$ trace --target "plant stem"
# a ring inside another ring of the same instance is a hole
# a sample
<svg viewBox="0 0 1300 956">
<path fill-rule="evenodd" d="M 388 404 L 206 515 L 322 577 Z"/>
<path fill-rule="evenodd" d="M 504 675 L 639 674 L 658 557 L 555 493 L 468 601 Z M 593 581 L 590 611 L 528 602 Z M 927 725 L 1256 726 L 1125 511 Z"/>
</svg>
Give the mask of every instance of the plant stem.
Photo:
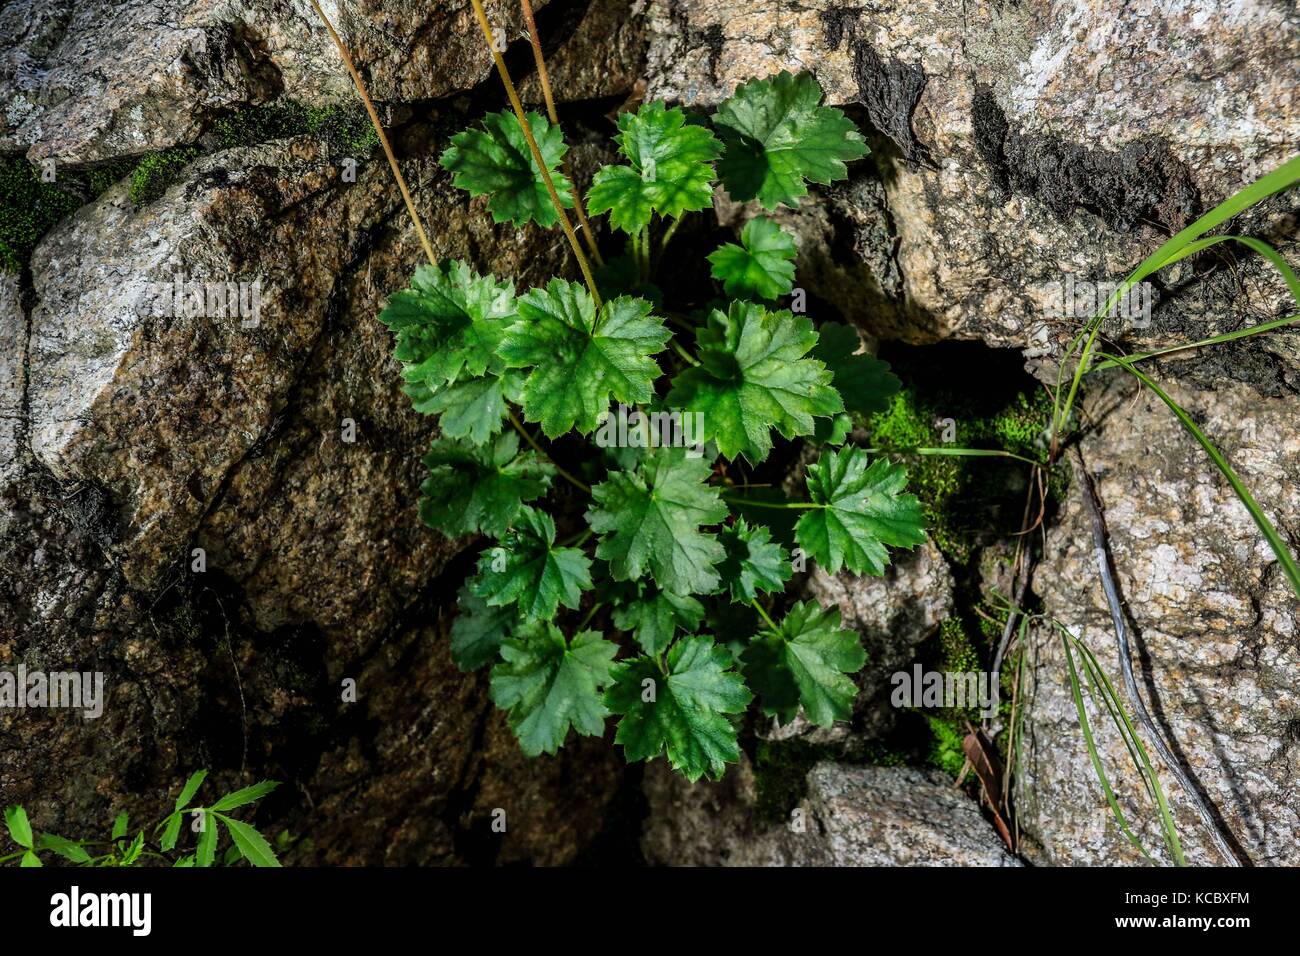
<svg viewBox="0 0 1300 956">
<path fill-rule="evenodd" d="M 670 339 L 670 343 L 680 356 L 691 365 L 698 367 L 701 363 L 695 358 L 683 347 L 675 339 Z"/>
<path fill-rule="evenodd" d="M 585 542 L 591 538 L 594 532 L 589 527 L 587 529 L 575 535 L 571 538 L 564 542 L 562 546 L 569 547 L 581 547 Z"/>
<path fill-rule="evenodd" d="M 659 246 L 659 255 L 662 255 L 678 228 L 682 220 L 682 216 L 674 219 L 661 238 Z"/>
<path fill-rule="evenodd" d="M 825 505 L 808 502 L 766 502 L 752 499 L 730 496 L 724 493 L 723 498 L 730 503 L 770 509 L 785 509 L 808 510 L 825 508 Z"/>
<path fill-rule="evenodd" d="M 576 487 L 590 494 L 591 487 L 574 476 L 554 461 L 553 457 L 541 447 L 518 419 L 512 409 L 508 413 L 509 419 L 516 430 L 535 451 L 549 460 L 556 469 L 558 473 Z"/>
<path fill-rule="evenodd" d="M 345 45 L 317 1 L 311 0 L 311 4 L 324 24 L 338 50 L 341 57 L 363 102 L 371 122 L 383 149 L 421 244 L 431 265 L 436 265 L 436 256 L 416 210 L 413 201 L 365 84 L 358 73 Z"/>
<path fill-rule="evenodd" d="M 677 313 L 670 311 L 665 311 L 663 314 L 667 321 L 677 326 L 686 332 L 697 333 L 697 328 L 689 322 L 686 318 Z"/>
<path fill-rule="evenodd" d="M 913 454 L 925 456 L 985 457 L 995 457 L 1015 459 L 1036 466 L 1040 466 L 1044 463 L 1001 449 L 952 448 L 934 447 L 913 447 L 896 449 L 872 448 L 864 449 L 869 454 Z"/>
<path fill-rule="evenodd" d="M 651 243 L 648 225 L 642 228 L 640 232 L 640 237 L 638 245 L 638 268 L 640 276 L 643 281 L 648 280 L 650 271 L 649 265 L 650 257 L 650 247 Z"/>
<path fill-rule="evenodd" d="M 578 626 L 577 630 L 582 631 L 592 619 L 595 615 L 603 606 L 603 602 L 598 602 L 592 607 Z"/>
<path fill-rule="evenodd" d="M 525 139 L 559 218 L 560 223 L 574 253 L 589 291 L 598 310 L 602 303 L 590 265 L 559 197 L 550 174 L 527 119 L 526 113 L 503 58 L 495 46 L 493 33 L 484 8 L 482 0 L 471 0 L 475 14 Z"/>
<path fill-rule="evenodd" d="M 773 631 L 779 630 L 776 624 L 759 602 L 756 600 L 750 602 L 752 607 L 757 610 L 760 615 L 766 622 Z"/>
<path fill-rule="evenodd" d="M 559 121 L 549 76 L 536 24 L 531 0 L 521 0 L 522 9 L 524 14 L 548 116 L 552 124 L 558 127 Z M 564 172 L 574 186 L 574 209 L 580 224 L 585 241 L 593 259 L 598 266 L 603 266 L 604 262 L 595 241 L 594 233 L 587 215 L 584 204 L 571 171 L 571 163 L 567 151 L 563 163 Z"/>
</svg>

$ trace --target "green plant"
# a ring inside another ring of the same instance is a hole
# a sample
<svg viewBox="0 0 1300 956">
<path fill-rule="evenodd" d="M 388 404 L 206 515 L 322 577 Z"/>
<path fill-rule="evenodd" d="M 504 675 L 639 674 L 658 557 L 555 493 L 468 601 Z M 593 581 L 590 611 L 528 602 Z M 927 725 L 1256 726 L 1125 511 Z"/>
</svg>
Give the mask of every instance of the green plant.
<svg viewBox="0 0 1300 956">
<path fill-rule="evenodd" d="M 1161 832 L 1166 848 L 1176 865 L 1186 865 L 1180 841 L 1164 791 L 1146 749 L 1127 714 L 1125 705 L 1089 648 L 1056 620 L 1049 622 L 1060 634 L 1067 665 L 1069 684 L 1087 749 L 1096 775 L 1116 822 L 1127 839 L 1148 861 L 1154 862 L 1142 842 L 1133 831 L 1121 808 L 1104 768 L 1084 702 L 1083 690 L 1087 690 L 1092 699 L 1103 707 L 1124 744 L 1149 796 L 1156 805 Z M 1081 681 L 1075 662 L 1076 652 L 1082 664 L 1083 676 Z"/>
<path fill-rule="evenodd" d="M 719 775 L 739 757 L 737 721 L 757 695 L 762 712 L 788 722 L 800 711 L 821 726 L 849 718 L 864 655 L 857 634 L 842 627 L 838 610 L 781 600 L 787 584 L 808 559 L 833 572 L 883 574 L 891 549 L 923 543 L 922 517 L 901 466 L 845 444 L 848 409 L 876 412 L 899 386 L 887 365 L 864 353 L 853 330 L 775 308 L 773 300 L 793 289 L 793 237 L 762 216 L 710 258 L 713 275 L 732 299 L 694 315 L 664 312 L 656 279 L 675 254 L 670 244 L 684 216 L 711 207 L 719 179 L 734 198 L 794 207 L 808 186 L 845 178 L 845 164 L 868 153 L 861 136 L 841 111 L 821 105 L 822 91 L 812 76 L 785 73 L 745 84 L 708 119 L 654 101 L 618 117 L 619 162 L 597 170 L 585 199 L 565 171 L 565 149 L 537 44 L 549 117 L 523 109 L 478 0 L 475 9 L 513 107 L 454 137 L 441 159 L 459 187 L 486 200 L 494 221 L 562 228 L 585 281 L 556 279 L 526 292 L 460 262 L 437 262 L 420 227 L 430 262 L 417 268 L 409 287 L 393 294 L 380 318 L 394 332 L 405 391 L 418 411 L 437 416 L 441 432 L 425 459 L 420 518 L 446 535 L 490 535 L 451 632 L 452 657 L 465 670 L 492 664 L 490 689 L 527 754 L 555 753 L 570 733 L 600 735 L 612 714 L 628 761 L 666 757 L 688 779 Z M 766 468 L 779 477 L 800 439 L 821 450 L 806 470 L 807 499 L 793 501 L 750 479 Z M 627 239 L 624 254 L 604 268 L 587 211 Z M 339 48 L 384 141 L 364 87 L 340 42 Z M 572 208 L 587 239 L 594 269 L 567 214 Z M 750 616 L 740 626 L 726 624 L 729 605 Z"/>
<path fill-rule="evenodd" d="M 254 145 L 271 140 L 306 134 L 322 138 L 333 150 L 358 156 L 367 155 L 379 142 L 365 114 L 359 110 L 337 106 L 313 107 L 286 100 L 278 100 L 261 106 L 242 109 L 218 120 L 212 127 L 219 145 L 222 149 Z"/>
<path fill-rule="evenodd" d="M 1300 182 L 1300 155 L 1231 196 L 1164 243 L 1121 282 L 1066 348 L 1054 394 L 1050 456 L 1054 459 L 1069 436 L 1073 408 L 1085 376 L 1107 368 L 1120 367 L 1153 391 L 1166 404 L 1211 459 L 1250 514 L 1275 555 L 1293 591 L 1300 597 L 1300 566 L 1268 516 L 1245 487 L 1224 456 L 1184 410 L 1147 375 L 1135 367 L 1137 363 L 1174 352 L 1204 347 L 1263 333 L 1300 322 L 1299 314 L 1187 344 L 1128 357 L 1099 352 L 1097 342 L 1105 319 L 1133 286 L 1159 271 L 1215 245 L 1233 241 L 1264 257 L 1282 276 L 1296 306 L 1300 310 L 1300 279 L 1276 249 L 1261 239 L 1228 234 L 1207 235 L 1247 209 Z M 1071 359 L 1075 364 L 1067 386 L 1065 379 Z"/>
<path fill-rule="evenodd" d="M 81 203 L 74 191 L 69 191 L 66 175 L 63 183 L 42 182 L 39 168 L 20 156 L 0 159 L 0 270 L 16 272 L 21 269 L 41 236 L 56 222 L 76 209 Z"/>
<path fill-rule="evenodd" d="M 177 146 L 144 155 L 132 172 L 128 194 L 131 202 L 138 206 L 146 205 L 161 197 L 171 185 L 179 179 L 185 168 L 200 153 L 194 146 Z"/>
<path fill-rule="evenodd" d="M 7 806 L 4 815 L 8 833 L 20 850 L 0 857 L 0 864 L 17 858 L 21 867 L 42 867 L 41 854 L 52 854 L 76 865 L 93 867 L 134 866 L 150 861 L 175 867 L 212 866 L 216 862 L 221 841 L 220 830 L 225 829 L 232 841 L 221 860 L 228 866 L 242 859 L 257 867 L 277 867 L 281 865 L 269 842 L 250 824 L 230 815 L 232 811 L 252 804 L 278 787 L 277 781 L 263 781 L 227 794 L 206 807 L 191 805 L 208 772 L 201 769 L 189 777 L 174 802 L 173 810 L 151 829 L 139 829 L 133 839 L 129 837 L 129 817 L 125 811 L 114 817 L 108 841 L 71 840 L 49 833 L 34 834 L 23 806 Z M 193 852 L 175 855 L 182 827 L 188 817 L 191 829 L 198 834 Z M 283 848 L 291 844 L 291 838 L 283 832 L 276 842 Z M 156 843 L 148 842 L 145 832 L 151 832 Z"/>
</svg>

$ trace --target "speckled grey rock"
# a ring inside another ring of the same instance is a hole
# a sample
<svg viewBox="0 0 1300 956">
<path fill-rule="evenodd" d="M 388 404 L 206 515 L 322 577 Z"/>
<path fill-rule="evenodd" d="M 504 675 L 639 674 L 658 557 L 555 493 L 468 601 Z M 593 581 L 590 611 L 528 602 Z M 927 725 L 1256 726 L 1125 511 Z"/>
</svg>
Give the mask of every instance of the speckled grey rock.
<svg viewBox="0 0 1300 956">
<path fill-rule="evenodd" d="M 449 659 L 446 634 L 461 572 L 443 573 L 470 541 L 447 541 L 419 523 L 415 504 L 434 421 L 411 410 L 378 311 L 424 257 L 389 171 L 376 152 L 349 183 L 327 142 L 303 136 L 203 156 L 160 198 L 137 208 L 121 183 L 54 228 L 38 245 L 29 270 L 0 287 L 0 413 L 16 403 L 20 417 L 0 484 L 0 666 L 96 668 L 106 673 L 108 703 L 99 722 L 67 714 L 0 713 L 0 794 L 27 807 L 37 828 L 94 837 L 117 810 L 155 819 L 194 768 L 209 767 L 213 786 L 230 789 L 268 776 L 290 783 L 258 811 L 263 832 L 307 832 L 289 862 L 366 863 L 567 862 L 602 836 L 601 814 L 619 788 L 621 757 L 598 738 L 577 742 L 558 757 L 529 761 L 488 699 L 486 679 L 462 674 Z M 416 123 L 396 132 L 402 165 L 438 257 L 459 257 L 527 288 L 573 268 L 561 236 L 492 223 L 483 200 L 469 200 L 434 161 L 443 131 Z M 261 281 L 258 316 L 155 315 L 156 286 L 179 274 L 188 279 Z M 588 175 L 598 155 L 579 144 L 574 164 Z M 357 680 L 356 704 L 340 699 L 344 679 Z M 491 813 L 508 813 L 508 833 L 493 832 Z M 0 418 L 6 458 L 11 447 L 8 418 Z M 194 548 L 205 552 L 205 570 L 193 571 Z"/>
<path fill-rule="evenodd" d="M 654 0 L 650 15 L 649 93 L 709 109 L 743 80 L 784 69 L 813 71 L 833 104 L 846 105 L 869 132 L 875 159 L 788 218 L 807 246 L 832 252 L 798 276 L 874 335 L 920 343 L 955 337 L 1049 352 L 1071 336 L 1078 322 L 1058 304 L 1066 275 L 1081 281 L 1116 281 L 1157 246 L 1165 235 L 1292 156 L 1300 139 L 1300 110 L 1293 92 L 1300 80 L 1300 20 L 1283 5 L 1264 2 L 1170 4 L 1108 0 L 1071 4 L 936 0 L 884 5 L 863 0 L 776 0 L 756 8 L 745 0 Z M 1177 294 L 1157 295 L 1151 325 L 1128 324 L 1115 334 L 1133 343 L 1158 344 L 1233 328 L 1243 313 L 1278 315 L 1287 290 L 1270 271 L 1250 262 L 1240 272 L 1202 265 L 1209 277 L 1184 288 L 1192 269 L 1173 274 Z M 1278 230 L 1290 245 L 1294 231 Z"/>
<path fill-rule="evenodd" d="M 720 782 L 689 785 L 653 765 L 646 774 L 651 813 L 641 843 L 649 861 L 663 865 L 804 866 L 1020 866 L 1004 848 L 993 827 L 982 816 L 976 804 L 941 775 L 912 768 L 856 766 L 825 762 L 815 765 L 807 776 L 807 793 L 785 826 L 764 825 L 754 817 L 754 779 L 746 764 Z"/>
<path fill-rule="evenodd" d="M 1106 0 L 1074 4 L 926 0 L 905 4 L 777 0 L 757 8 L 737 0 L 656 0 L 650 7 L 649 93 L 710 109 L 742 80 L 784 69 L 814 71 L 832 103 L 843 106 L 866 129 L 874 154 L 849 177 L 778 217 L 799 239 L 798 280 L 877 338 L 922 343 L 957 337 L 1023 350 L 1044 382 L 1055 381 L 1054 358 L 1085 316 L 1060 309 L 1063 283 L 1119 280 L 1176 229 L 1294 154 L 1300 141 L 1300 19 L 1284 5 L 1261 2 L 1173 4 Z M 1086 403 L 1097 429 L 1085 440 L 1084 453 L 1100 472 L 1121 574 L 1139 630 L 1143 681 L 1183 753 L 1250 859 L 1258 863 L 1295 863 L 1297 734 L 1296 606 L 1258 532 L 1201 452 L 1161 404 L 1098 394 Z M 1295 464 L 1300 437 L 1292 410 L 1300 383 L 1300 336 L 1282 333 L 1196 355 L 1168 371 L 1191 388 L 1174 390 L 1224 448 L 1296 549 Z M 1136 862 L 1139 858 L 1113 824 L 1088 762 L 1064 680 L 1058 640 L 1038 632 L 1019 809 L 1040 862 Z M 1168 269 L 1152 292 L 1151 320 L 1108 325 L 1108 338 L 1135 349 L 1189 341 L 1292 312 L 1281 278 L 1259 259 L 1200 258 Z M 1078 628 L 1117 681 L 1108 621 L 1092 568 L 1091 547 L 1076 499 L 1053 530 L 1034 586 L 1052 613 Z M 1262 233 L 1294 261 L 1297 248 L 1294 193 L 1242 217 L 1235 229 Z M 1173 796 L 1192 861 L 1214 862 L 1198 824 L 1178 795 Z M 1116 739 L 1106 739 L 1111 766 L 1124 755 Z M 1130 805 L 1130 818 L 1151 822 L 1151 811 Z M 730 224 L 738 210 L 723 202 L 718 218 Z"/>
<path fill-rule="evenodd" d="M 1294 785 L 1300 770 L 1300 606 L 1254 523 L 1210 461 L 1155 396 L 1137 395 L 1124 383 L 1088 402 L 1101 426 L 1084 440 L 1083 456 L 1097 480 L 1122 592 L 1134 626 L 1137 680 L 1158 723 L 1248 858 L 1256 864 L 1300 864 L 1300 794 Z M 1060 637 L 1044 629 L 1033 640 L 1019 802 L 1022 826 L 1041 844 L 1036 858 L 1052 863 L 1138 863 L 1141 858 L 1117 829 L 1093 772 L 1069 691 Z M 1267 400 L 1247 387 L 1222 382 L 1213 394 L 1173 385 L 1166 386 L 1225 452 L 1246 485 L 1287 534 L 1300 510 L 1300 439 L 1295 430 L 1294 396 Z M 1115 639 L 1098 579 L 1086 517 L 1076 490 L 1049 539 L 1033 585 L 1051 613 L 1085 641 L 1118 687 Z M 1108 773 L 1149 849 L 1161 849 L 1154 807 L 1145 799 L 1118 735 L 1093 714 Z M 1219 863 L 1201 824 L 1170 777 L 1162 773 L 1189 861 Z"/>
<path fill-rule="evenodd" d="M 13 478 L 18 468 L 18 438 L 23 411 L 24 381 L 24 356 L 21 348 L 8 346 L 0 350 L 0 485 Z M 18 277 L 11 274 L 0 274 L 0 343 L 21 343 L 26 341 L 26 314 L 22 307 Z"/>
<path fill-rule="evenodd" d="M 91 163 L 192 141 L 221 112 L 281 97 L 313 105 L 356 102 L 356 94 L 322 22 L 308 3 L 279 0 L 57 0 L 53 3 L 18 0 L 0 10 L 0 151 L 25 150 L 32 159 L 52 158 L 65 163 Z M 491 74 L 492 62 L 468 0 L 444 0 L 416 7 L 391 0 L 351 3 L 323 0 L 321 5 L 347 43 L 376 100 L 397 103 L 432 99 L 472 89 Z M 491 23 L 512 43 L 518 40 L 523 21 L 518 3 L 488 2 Z"/>
</svg>

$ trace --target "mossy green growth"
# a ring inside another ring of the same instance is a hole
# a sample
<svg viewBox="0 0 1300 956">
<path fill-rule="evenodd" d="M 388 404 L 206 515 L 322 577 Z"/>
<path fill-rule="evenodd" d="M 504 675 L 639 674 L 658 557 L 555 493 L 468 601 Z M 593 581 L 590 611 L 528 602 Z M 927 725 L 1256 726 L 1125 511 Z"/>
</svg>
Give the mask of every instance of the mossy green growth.
<svg viewBox="0 0 1300 956">
<path fill-rule="evenodd" d="M 187 165 L 198 156 L 198 148 L 191 146 L 176 146 L 168 149 L 147 154 L 139 161 L 132 173 L 128 196 L 136 206 L 143 206 L 161 197 L 171 185 L 179 179 Z"/>
<path fill-rule="evenodd" d="M 926 759 L 928 764 L 955 778 L 960 774 L 966 759 L 962 745 L 965 735 L 956 722 L 932 715 L 925 715 L 932 735 L 930 749 Z"/>
<path fill-rule="evenodd" d="M 979 654 L 973 642 L 967 634 L 966 629 L 959 617 L 948 617 L 940 623 L 939 641 L 942 658 L 942 670 L 948 672 L 967 672 L 979 670 L 981 665 Z"/>
<path fill-rule="evenodd" d="M 285 100 L 242 110 L 220 119 L 213 129 L 221 148 L 234 148 L 300 135 L 318 136 L 325 140 L 333 151 L 359 157 L 368 154 L 378 143 L 378 138 L 365 112 L 359 107 L 312 107 Z"/>
<path fill-rule="evenodd" d="M 869 417 L 862 423 L 872 447 L 898 451 L 908 467 L 909 485 L 921 500 L 929 534 L 942 551 L 962 563 L 969 558 L 979 533 L 990 527 L 987 504 L 1008 497 L 1008 468 L 1015 470 L 1021 483 L 1026 466 L 1009 460 L 931 455 L 905 456 L 906 450 L 919 447 L 943 447 L 946 437 L 954 447 L 1002 449 L 1032 459 L 1042 458 L 1046 428 L 1051 416 L 1051 400 L 1045 393 L 1017 394 L 1006 406 L 984 414 L 954 418 L 948 410 L 970 407 L 960 396 L 923 397 L 913 385 L 894 395 L 887 410 Z M 1019 527 L 1006 527 L 1005 532 L 1017 531 Z"/>
<path fill-rule="evenodd" d="M 753 762 L 757 800 L 756 810 L 759 817 L 766 822 L 776 823 L 787 821 L 791 812 L 806 795 L 806 775 L 819 760 L 833 758 L 837 755 L 828 748 L 814 745 L 798 740 L 781 742 L 758 741 Z"/>
<path fill-rule="evenodd" d="M 0 263 L 5 271 L 19 271 L 27 260 L 40 237 L 56 222 L 80 206 L 78 198 L 56 183 L 41 182 L 40 169 L 21 156 L 0 160 Z"/>
</svg>

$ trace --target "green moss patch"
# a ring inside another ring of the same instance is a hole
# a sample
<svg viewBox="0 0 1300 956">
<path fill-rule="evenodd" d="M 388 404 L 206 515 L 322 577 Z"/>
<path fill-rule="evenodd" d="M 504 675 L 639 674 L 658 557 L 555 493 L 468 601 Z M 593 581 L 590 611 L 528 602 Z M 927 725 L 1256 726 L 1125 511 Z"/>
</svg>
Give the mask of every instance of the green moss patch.
<svg viewBox="0 0 1300 956">
<path fill-rule="evenodd" d="M 907 449 L 921 447 L 999 448 L 1032 459 L 1042 458 L 1052 403 L 1046 392 L 1037 388 L 1019 368 L 992 368 L 988 363 L 993 351 L 981 347 L 978 353 L 960 344 L 904 351 L 903 356 L 887 355 L 905 385 L 885 409 L 862 422 L 870 446 L 895 451 L 908 468 L 909 487 L 921 500 L 930 536 L 944 553 L 961 564 L 969 559 L 975 547 L 989 534 L 1003 535 L 1019 531 L 1025 497 L 1026 464 L 1008 459 L 908 455 Z M 927 361 L 926 356 L 944 353 L 941 362 Z"/>
<path fill-rule="evenodd" d="M 124 175 L 130 165 L 129 161 L 111 164 L 89 170 L 75 171 L 57 170 L 55 182 L 42 182 L 41 168 L 22 157 L 0 158 L 0 270 L 19 272 L 28 261 L 37 242 L 54 224 L 103 192 Z"/>
<path fill-rule="evenodd" d="M 139 161 L 132 173 L 129 194 L 131 201 L 137 206 L 145 205 L 161 197 L 171 185 L 180 179 L 185 169 L 199 154 L 198 148 L 190 146 L 179 146 L 148 154 Z"/>
<path fill-rule="evenodd" d="M 300 135 L 319 136 L 337 153 L 363 156 L 378 144 L 378 138 L 364 110 L 359 107 L 311 107 L 289 101 L 278 101 L 264 106 L 241 110 L 219 120 L 213 130 L 222 149 L 244 146 Z"/>
</svg>

